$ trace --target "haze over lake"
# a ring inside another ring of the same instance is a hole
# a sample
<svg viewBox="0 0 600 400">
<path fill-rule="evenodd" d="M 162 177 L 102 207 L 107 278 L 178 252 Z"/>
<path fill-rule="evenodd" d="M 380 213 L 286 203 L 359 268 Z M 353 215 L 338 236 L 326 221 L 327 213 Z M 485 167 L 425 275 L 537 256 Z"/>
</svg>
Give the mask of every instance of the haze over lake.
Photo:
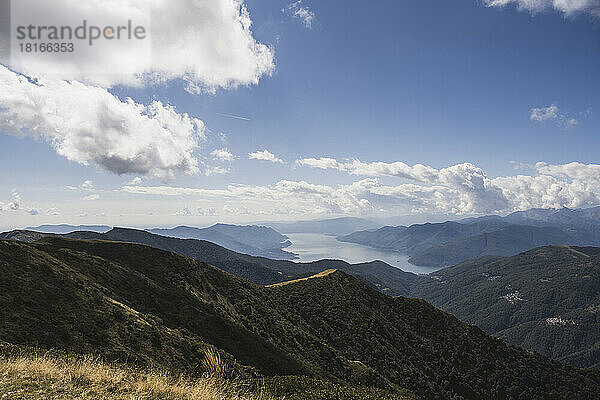
<svg viewBox="0 0 600 400">
<path fill-rule="evenodd" d="M 346 261 L 350 263 L 359 263 L 380 260 L 385 262 L 404 271 L 420 274 L 425 274 L 441 269 L 438 267 L 424 267 L 412 265 L 408 262 L 409 256 L 401 253 L 372 248 L 358 244 L 337 241 L 335 237 L 322 234 L 302 233 L 294 233 L 292 234 L 286 234 L 289 238 L 293 245 L 284 250 L 298 254 L 299 258 L 293 261 L 302 262 L 308 262 L 323 259 L 338 259 Z"/>
</svg>

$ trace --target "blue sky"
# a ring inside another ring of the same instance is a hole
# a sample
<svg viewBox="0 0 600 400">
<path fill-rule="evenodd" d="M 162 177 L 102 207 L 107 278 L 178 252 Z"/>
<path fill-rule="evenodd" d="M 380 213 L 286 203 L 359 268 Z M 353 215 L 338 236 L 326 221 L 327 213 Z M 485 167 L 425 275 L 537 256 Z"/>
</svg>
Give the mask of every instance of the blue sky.
<svg viewBox="0 0 600 400">
<path fill-rule="evenodd" d="M 228 172 L 207 176 L 202 169 L 192 175 L 178 174 L 168 180 L 137 174 L 117 175 L 92 162 L 85 166 L 65 158 L 43 139 L 0 134 L 0 200 L 6 209 L 0 212 L 0 227 L 32 225 L 45 222 L 98 223 L 133 225 L 207 224 L 216 220 L 237 221 L 299 218 L 326 215 L 399 215 L 417 213 L 454 216 L 493 212 L 508 212 L 530 206 L 595 206 L 600 122 L 600 21 L 588 11 L 567 15 L 552 8 L 533 13 L 513 6 L 489 7 L 475 0 L 431 1 L 383 1 L 373 4 L 362 1 L 330 2 L 305 1 L 294 5 L 286 1 L 247 0 L 254 40 L 270 47 L 274 55 L 274 69 L 255 84 L 216 89 L 215 93 L 189 93 L 180 79 L 136 88 L 120 84 L 108 89 L 122 100 L 129 96 L 142 105 L 158 100 L 205 122 L 207 137 L 194 155 L 212 167 L 219 166 Z M 137 176 L 144 179 L 137 186 L 222 190 L 233 184 L 272 189 L 280 181 L 301 182 L 335 188 L 366 179 L 376 179 L 386 188 L 364 194 L 351 193 L 319 194 L 312 209 L 310 194 L 301 205 L 269 192 L 267 199 L 199 194 L 190 195 L 136 194 L 121 189 Z M 369 163 L 423 165 L 440 173 L 446 168 L 469 162 L 485 176 L 481 194 L 464 193 L 454 178 L 430 178 L 412 170 L 365 173 L 345 166 L 329 167 L 296 164 L 296 160 L 331 158 L 341 163 L 359 159 L 365 169 Z M 512 193 L 526 184 L 514 181 L 518 175 L 555 177 L 556 182 L 542 184 L 564 186 L 564 193 L 549 200 L 546 186 L 538 201 L 522 201 L 543 183 L 527 183 L 523 193 Z M 417 184 L 425 188 L 440 186 L 440 201 L 429 198 L 421 205 L 419 191 L 389 198 L 392 186 Z M 248 153 L 266 149 L 284 163 L 248 159 Z M 212 160 L 211 151 L 226 148 L 235 158 L 232 162 Z M 310 27 L 293 13 L 301 9 L 314 16 Z M 273 211 L 273 199 L 296 212 Z M 14 193 L 19 193 L 19 210 L 9 210 Z M 491 182 L 498 177 L 511 177 L 510 185 Z M 84 181 L 93 181 L 93 190 L 80 188 Z M 97 200 L 83 202 L 82 198 L 97 194 Z M 503 191 L 499 205 L 495 196 L 498 190 Z"/>
</svg>

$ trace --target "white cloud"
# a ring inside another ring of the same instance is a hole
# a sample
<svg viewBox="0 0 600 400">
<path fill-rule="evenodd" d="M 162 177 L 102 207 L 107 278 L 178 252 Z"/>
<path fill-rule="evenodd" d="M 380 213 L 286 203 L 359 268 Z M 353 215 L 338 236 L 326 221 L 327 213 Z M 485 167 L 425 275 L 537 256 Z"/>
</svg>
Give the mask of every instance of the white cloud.
<svg viewBox="0 0 600 400">
<path fill-rule="evenodd" d="M 220 166 L 206 166 L 205 169 L 205 175 L 208 176 L 226 174 L 230 172 L 229 168 L 225 168 Z"/>
<path fill-rule="evenodd" d="M 11 194 L 12 200 L 8 205 L 8 207 L 12 210 L 19 210 L 21 205 L 21 198 L 19 194 L 16 190 L 13 190 Z"/>
<path fill-rule="evenodd" d="M 188 207 L 184 207 L 175 214 L 177 216 L 191 216 L 192 214 L 192 213 Z"/>
<path fill-rule="evenodd" d="M 134 185 L 138 185 L 142 183 L 143 179 L 140 177 L 134 177 L 129 183 L 129 184 Z"/>
<path fill-rule="evenodd" d="M 341 185 L 334 187 L 313 184 L 303 181 L 292 181 L 282 180 L 270 186 L 231 185 L 224 189 L 204 189 L 163 186 L 148 187 L 136 186 L 124 186 L 121 190 L 128 193 L 151 195 L 178 196 L 189 196 L 204 200 L 210 200 L 228 205 L 230 210 L 234 208 L 241 211 L 243 207 L 253 209 L 255 213 L 263 213 L 267 210 L 280 213 L 338 213 L 351 212 L 358 213 L 366 211 L 372 208 L 368 201 L 360 197 L 360 193 L 364 192 L 364 187 L 372 184 L 367 180 L 350 185 Z"/>
<path fill-rule="evenodd" d="M 356 160 L 345 162 L 329 159 L 306 159 L 297 161 L 297 165 L 303 165 L 315 168 L 328 168 L 346 172 L 353 175 L 396 177 L 416 181 L 421 185 L 401 185 L 393 187 L 376 186 L 369 192 L 386 197 L 388 202 L 393 198 L 424 210 L 458 214 L 485 213 L 497 213 L 537 208 L 580 207 L 600 205 L 600 165 L 575 163 L 559 165 L 536 164 L 535 169 L 537 174 L 533 176 L 524 175 L 490 178 L 479 168 L 469 162 L 439 169 L 419 164 L 411 166 L 401 162 L 388 163 L 378 162 L 366 163 Z"/>
<path fill-rule="evenodd" d="M 155 100 L 148 106 L 135 103 L 131 98 L 123 102 L 103 88 L 88 86 L 75 82 L 40 79 L 34 82 L 0 65 L 0 131 L 16 135 L 26 135 L 41 139 L 51 144 L 58 154 L 78 163 L 86 165 L 92 162 L 111 173 L 149 175 L 166 180 L 171 178 L 177 173 L 193 174 L 198 172 L 198 161 L 193 153 L 198 147 L 199 140 L 204 137 L 204 122 L 184 114 L 180 114 L 172 107 Z"/>
<path fill-rule="evenodd" d="M 55 56 L 46 54 L 28 55 L 29 62 L 18 63 L 11 67 L 30 75 L 44 75 L 66 80 L 75 80 L 107 88 L 118 85 L 139 86 L 179 79 L 187 83 L 187 89 L 192 92 L 213 91 L 219 88 L 233 88 L 240 85 L 257 84 L 262 76 L 271 74 L 274 68 L 274 56 L 271 48 L 256 41 L 251 31 L 252 21 L 243 0 L 212 0 L 208 1 L 188 0 L 123 0 L 110 2 L 110 6 L 95 0 L 56 0 L 49 2 L 41 2 L 37 0 L 20 0 L 14 9 L 27 15 L 27 22 L 35 21 L 42 25 L 81 25 L 81 21 L 86 17 L 91 25 L 110 26 L 126 25 L 129 20 L 148 29 L 147 39 L 139 41 L 100 40 L 95 42 L 93 48 L 79 49 L 67 58 L 62 53 Z"/>
<path fill-rule="evenodd" d="M 269 161 L 275 163 L 283 163 L 282 159 L 278 158 L 272 153 L 265 149 L 266 150 L 260 151 L 258 151 L 251 153 L 248 154 L 249 159 L 254 159 L 258 160 Z"/>
<path fill-rule="evenodd" d="M 35 137 L 52 145 L 58 154 L 83 165 L 95 164 L 107 171 L 118 174 L 134 174 L 168 180 L 179 174 L 195 174 L 200 172 L 196 153 L 205 130 L 202 120 L 179 113 L 170 105 L 155 101 L 147 105 L 139 104 L 128 98 L 123 101 L 107 90 L 117 85 L 146 86 L 181 79 L 190 93 L 213 92 L 220 88 L 229 89 L 244 85 L 258 84 L 260 78 L 271 74 L 274 68 L 273 49 L 254 40 L 251 29 L 252 22 L 243 0 L 218 0 L 208 1 L 186 0 L 123 0 L 107 6 L 94 0 L 40 2 L 33 0 L 22 0 L 17 4 L 30 21 L 61 25 L 76 25 L 93 15 L 92 24 L 101 26 L 126 24 L 128 19 L 151 26 L 150 51 L 142 45 L 106 43 L 99 42 L 69 57 L 59 54 L 30 54 L 27 62 L 17 61 L 7 69 L 10 60 L 0 59 L 0 131 L 9 134 Z M 217 168 L 206 173 L 222 173 L 224 168 Z M 152 53 L 151 63 L 143 56 Z"/>
<path fill-rule="evenodd" d="M 538 108 L 534 108 L 531 110 L 530 119 L 535 121 L 542 122 L 550 120 L 555 120 L 559 118 L 559 108 L 554 104 L 547 107 Z"/>
<path fill-rule="evenodd" d="M 215 208 L 207 208 L 209 209 L 198 208 L 197 211 L 198 215 L 203 216 L 216 216 L 217 214 L 217 212 Z"/>
<path fill-rule="evenodd" d="M 541 162 L 540 162 L 535 165 L 538 172 L 542 174 L 564 178 L 584 182 L 592 186 L 597 189 L 600 189 L 600 164 L 586 164 L 575 162 L 559 165 L 553 165 Z"/>
<path fill-rule="evenodd" d="M 101 198 L 100 197 L 98 194 L 92 194 L 87 196 L 86 196 L 82 198 L 82 200 L 87 201 L 95 201 Z"/>
<path fill-rule="evenodd" d="M 501 7 L 514 4 L 521 10 L 525 10 L 532 13 L 536 13 L 552 9 L 561 13 L 568 17 L 576 14 L 585 13 L 595 16 L 600 16 L 600 2 L 597 0 L 484 0 L 486 5 L 492 7 Z"/>
<path fill-rule="evenodd" d="M 534 121 L 541 122 L 547 122 L 549 121 L 554 122 L 560 126 L 566 128 L 570 128 L 576 126 L 579 122 L 579 120 L 561 111 L 555 103 L 547 107 L 532 108 L 530 114 L 530 119 Z"/>
<path fill-rule="evenodd" d="M 313 23 L 315 19 L 315 13 L 307 7 L 303 6 L 303 0 L 299 0 L 289 4 L 282 12 L 287 13 L 293 17 L 300 20 L 306 28 L 311 29 Z"/>
<path fill-rule="evenodd" d="M 221 148 L 223 149 L 216 149 L 214 150 L 209 154 L 214 158 L 212 159 L 216 160 L 224 162 L 229 162 L 233 161 L 236 157 L 226 148 Z"/>
<path fill-rule="evenodd" d="M 40 212 L 40 210 L 38 209 L 32 208 L 28 210 L 27 209 L 27 213 L 30 215 L 35 216 L 39 214 Z"/>
<path fill-rule="evenodd" d="M 0 211 L 16 211 L 20 209 L 21 207 L 21 197 L 19 193 L 15 190 L 12 190 L 11 194 L 11 198 L 8 203 L 6 203 L 0 202 Z"/>
<path fill-rule="evenodd" d="M 91 191 L 95 190 L 93 182 L 90 180 L 85 180 L 80 186 L 81 189 L 87 191 Z"/>
<path fill-rule="evenodd" d="M 318 159 L 314 158 L 309 158 L 298 160 L 295 163 L 296 166 L 307 166 L 312 168 L 323 169 L 331 169 L 344 170 L 343 164 L 332 158 L 322 157 Z"/>
</svg>

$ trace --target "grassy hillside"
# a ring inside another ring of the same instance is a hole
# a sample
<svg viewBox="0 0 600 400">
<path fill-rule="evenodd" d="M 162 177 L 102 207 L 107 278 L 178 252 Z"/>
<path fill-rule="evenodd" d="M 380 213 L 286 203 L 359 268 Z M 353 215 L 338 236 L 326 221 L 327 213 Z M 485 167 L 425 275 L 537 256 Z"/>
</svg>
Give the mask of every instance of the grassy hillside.
<svg viewBox="0 0 600 400">
<path fill-rule="evenodd" d="M 87 400 L 237 400 L 320 400 L 338 399 L 359 400 L 417 400 L 416 396 L 409 394 L 393 394 L 375 389 L 346 386 L 308 377 L 283 377 L 252 379 L 231 379 L 224 376 L 229 367 L 212 352 L 203 360 L 208 371 L 200 377 L 190 378 L 183 375 L 176 375 L 166 370 L 137 368 L 126 364 L 108 363 L 95 356 L 75 356 L 57 352 L 48 352 L 0 343 L 0 398 L 15 400 L 70 400 L 74 399 Z"/>
<path fill-rule="evenodd" d="M 600 368 L 600 248 L 580 248 L 565 246 L 549 246 L 536 249 L 511 257 L 491 257 L 466 262 L 440 271 L 418 280 L 412 288 L 412 294 L 426 299 L 441 308 L 468 322 L 476 324 L 487 332 L 510 342 L 575 365 Z"/>
<path fill-rule="evenodd" d="M 223 365 L 217 356 L 212 355 L 204 360 L 205 364 L 213 367 L 211 371 L 198 378 L 192 380 L 183 376 L 177 376 L 164 370 L 146 370 L 122 364 L 112 364 L 104 362 L 99 358 L 91 356 L 77 357 L 59 353 L 40 352 L 33 349 L 19 348 L 0 342 L 0 398 L 15 400 L 69 400 L 73 399 L 90 400 L 104 399 L 109 400 L 141 399 L 148 400 L 168 399 L 173 400 L 277 400 L 261 387 L 260 383 L 253 385 L 246 381 L 224 379 L 221 375 Z"/>
<path fill-rule="evenodd" d="M 597 372 L 578 370 L 510 346 L 420 300 L 386 296 L 344 272 L 333 271 L 318 277 L 270 287 L 260 287 L 198 261 L 137 244 L 47 238 L 35 243 L 0 241 L 0 319 L 0 340 L 23 345 L 62 349 L 77 354 L 100 353 L 108 362 L 129 362 L 144 368 L 155 367 L 199 377 L 207 372 L 203 361 L 207 351 L 216 351 L 231 367 L 231 378 L 252 380 L 262 375 L 275 395 L 287 394 L 297 399 L 400 398 L 413 394 L 424 399 L 526 398 L 531 399 L 593 398 L 600 390 L 600 378 Z"/>
</svg>

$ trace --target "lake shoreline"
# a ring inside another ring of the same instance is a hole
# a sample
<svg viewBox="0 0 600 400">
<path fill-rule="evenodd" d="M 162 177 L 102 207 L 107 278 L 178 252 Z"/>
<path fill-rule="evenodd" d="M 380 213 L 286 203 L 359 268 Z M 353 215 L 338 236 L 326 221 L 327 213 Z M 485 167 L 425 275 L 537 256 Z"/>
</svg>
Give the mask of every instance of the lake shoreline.
<svg viewBox="0 0 600 400">
<path fill-rule="evenodd" d="M 319 234 L 311 233 L 284 233 L 293 244 L 285 249 L 297 255 L 293 262 L 309 262 L 324 259 L 339 259 L 354 264 L 374 261 L 379 260 L 406 272 L 411 272 L 417 274 L 427 274 L 442 269 L 442 267 L 425 267 L 414 265 L 408 262 L 410 256 L 398 252 L 379 249 L 353 243 L 338 241 L 334 235 Z"/>
</svg>

